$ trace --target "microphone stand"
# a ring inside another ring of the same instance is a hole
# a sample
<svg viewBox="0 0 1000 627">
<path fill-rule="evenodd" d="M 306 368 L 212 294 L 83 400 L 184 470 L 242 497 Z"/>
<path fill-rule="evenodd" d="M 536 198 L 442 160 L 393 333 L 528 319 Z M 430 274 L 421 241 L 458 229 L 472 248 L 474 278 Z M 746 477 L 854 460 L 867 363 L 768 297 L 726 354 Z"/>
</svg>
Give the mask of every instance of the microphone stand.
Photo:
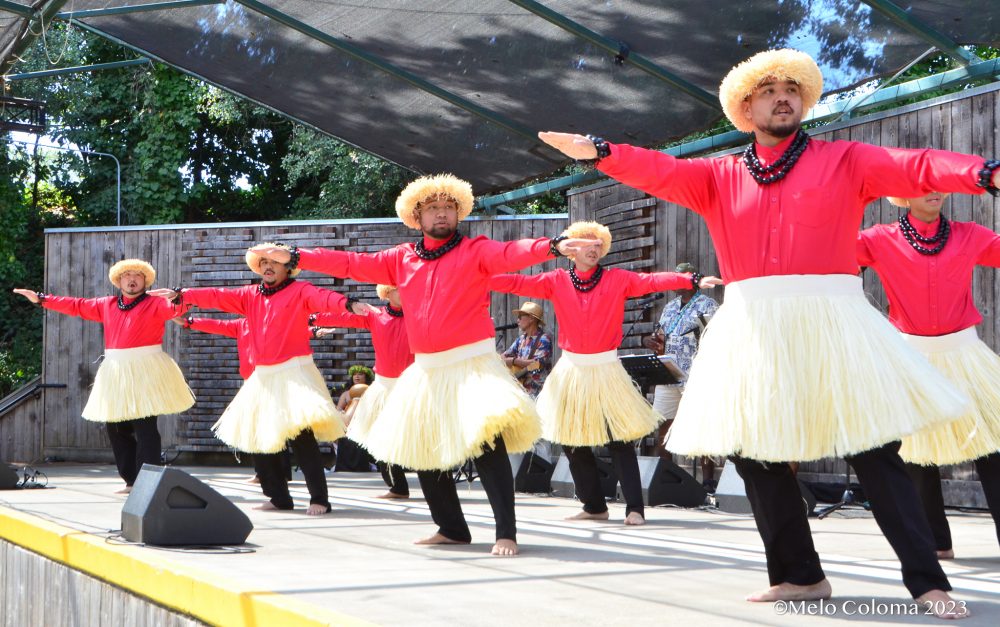
<svg viewBox="0 0 1000 627">
<path fill-rule="evenodd" d="M 650 301 L 637 310 L 637 312 L 623 336 L 622 343 L 631 335 L 635 325 L 638 321 L 645 313 L 648 310 L 653 307 L 654 301 Z"/>
</svg>

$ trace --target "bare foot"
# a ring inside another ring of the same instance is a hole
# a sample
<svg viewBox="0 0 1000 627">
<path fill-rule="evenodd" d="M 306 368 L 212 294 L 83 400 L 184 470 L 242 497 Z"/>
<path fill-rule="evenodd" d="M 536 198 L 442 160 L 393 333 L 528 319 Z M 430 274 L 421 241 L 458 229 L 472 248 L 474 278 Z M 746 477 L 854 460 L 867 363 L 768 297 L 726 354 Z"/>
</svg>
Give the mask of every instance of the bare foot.
<svg viewBox="0 0 1000 627">
<path fill-rule="evenodd" d="M 318 516 L 327 514 L 329 509 L 327 506 L 319 504 L 310 504 L 305 513 L 310 516 Z"/>
<path fill-rule="evenodd" d="M 498 539 L 492 549 L 491 554 L 495 556 L 516 556 L 519 552 L 517 544 L 514 540 L 508 539 Z"/>
<path fill-rule="evenodd" d="M 132 490 L 132 486 L 126 486 L 126 487 L 120 490 L 115 492 L 115 494 L 130 494 Z"/>
<path fill-rule="evenodd" d="M 609 516 L 609 512 L 607 510 L 599 513 L 591 513 L 584 511 L 582 511 L 572 516 L 565 518 L 565 520 L 608 520 Z"/>
<path fill-rule="evenodd" d="M 253 507 L 254 510 L 267 511 L 277 511 L 278 509 L 274 504 L 268 501 Z"/>
<path fill-rule="evenodd" d="M 644 525 L 646 522 L 643 516 L 636 512 L 632 512 L 625 518 L 624 523 L 625 525 L 638 526 Z"/>
<path fill-rule="evenodd" d="M 377 496 L 374 498 L 385 499 L 409 499 L 409 495 L 400 494 L 389 491 L 385 493 Z"/>
<path fill-rule="evenodd" d="M 434 535 L 414 541 L 414 544 L 420 545 L 459 544 L 469 544 L 472 542 L 464 541 L 454 540 L 436 532 Z"/>
<path fill-rule="evenodd" d="M 955 555 L 953 548 L 946 550 L 940 550 L 936 551 L 937 556 L 939 560 L 954 559 Z"/>
<path fill-rule="evenodd" d="M 746 597 L 746 601 L 757 602 L 819 600 L 830 599 L 832 592 L 831 585 L 826 578 L 817 583 L 809 585 L 798 585 L 787 583 L 783 583 L 773 586 L 766 590 L 750 594 Z"/>
<path fill-rule="evenodd" d="M 930 611 L 935 617 L 946 620 L 963 619 L 971 615 L 966 605 L 965 601 L 957 601 L 951 598 L 949 594 L 942 590 L 932 590 L 916 598 L 916 601 Z"/>
<path fill-rule="evenodd" d="M 256 475 L 247 480 L 248 485 L 249 484 L 260 484 L 260 480 L 258 476 Z"/>
</svg>

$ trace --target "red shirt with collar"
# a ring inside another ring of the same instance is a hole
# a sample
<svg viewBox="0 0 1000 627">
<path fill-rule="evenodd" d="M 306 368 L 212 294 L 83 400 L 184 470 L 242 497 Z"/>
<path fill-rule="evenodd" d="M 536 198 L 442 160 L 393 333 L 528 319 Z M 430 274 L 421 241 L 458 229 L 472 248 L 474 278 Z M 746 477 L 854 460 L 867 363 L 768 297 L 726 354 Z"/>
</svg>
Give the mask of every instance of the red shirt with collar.
<svg viewBox="0 0 1000 627">
<path fill-rule="evenodd" d="M 982 316 L 975 306 L 971 287 L 973 270 L 976 265 L 1000 267 L 1000 236 L 987 228 L 972 222 L 951 222 L 949 239 L 941 252 L 935 255 L 923 255 L 914 250 L 903 235 L 898 223 L 876 225 L 861 232 L 857 239 L 857 264 L 874 269 L 883 283 L 889 302 L 889 320 L 901 331 L 911 335 L 936 336 L 954 333 L 982 322 Z M 940 219 L 928 224 L 910 216 L 910 222 L 922 236 L 930 237 L 937 233 Z"/>
<path fill-rule="evenodd" d="M 397 286 L 406 313 L 404 317 L 410 345 L 414 353 L 435 353 L 495 337 L 494 326 L 489 310 L 490 300 L 488 281 L 492 275 L 520 270 L 552 258 L 549 252 L 550 238 L 527 239 L 505 242 L 494 241 L 483 236 L 463 237 L 457 246 L 438 259 L 424 260 L 417 255 L 411 242 L 372 254 L 366 254 L 324 249 L 300 249 L 299 267 L 341 277 L 348 277 L 359 281 Z M 425 237 L 424 242 L 428 249 L 439 247 L 445 242 Z"/>
<path fill-rule="evenodd" d="M 490 288 L 494 291 L 513 293 L 532 298 L 542 298 L 552 301 L 559 326 L 559 347 L 574 353 L 593 354 L 617 349 L 622 342 L 625 299 L 655 292 L 691 288 L 693 275 L 686 273 L 663 272 L 659 273 L 638 273 L 616 268 L 605 268 L 601 279 L 593 291 L 580 292 L 573 286 L 568 270 L 560 269 L 534 275 L 497 275 L 490 280 Z M 578 273 L 578 277 L 585 280 L 591 278 L 596 271 L 596 267 L 585 273 Z"/>
<path fill-rule="evenodd" d="M 118 308 L 116 296 L 89 298 L 81 298 L 47 295 L 41 304 L 46 309 L 92 321 L 101 322 L 104 328 L 104 340 L 106 349 L 125 349 L 162 344 L 162 340 L 166 322 L 186 312 L 187 307 L 174 305 L 160 298 L 148 296 L 131 309 L 124 311 Z M 123 296 L 123 301 L 126 305 L 135 301 Z"/>
<path fill-rule="evenodd" d="M 856 274 L 855 242 L 865 206 L 881 196 L 918 197 L 934 191 L 979 194 L 985 190 L 976 186 L 983 158 L 932 149 L 915 150 L 883 147 L 848 141 L 829 142 L 813 139 L 785 178 L 769 185 L 757 184 L 738 155 L 693 159 L 678 159 L 659 152 L 625 145 L 610 144 L 611 155 L 599 161 L 597 168 L 621 182 L 668 201 L 691 208 L 705 219 L 719 260 L 722 277 L 728 282 L 763 276 L 799 274 Z M 774 163 L 793 140 L 791 136 L 776 147 L 755 144 L 761 163 Z"/>
<path fill-rule="evenodd" d="M 254 371 L 254 361 L 250 349 L 250 329 L 245 318 L 227 319 L 197 318 L 191 318 L 189 323 L 185 323 L 186 328 L 206 333 L 220 335 L 236 339 L 240 376 L 246 380 Z"/>
<path fill-rule="evenodd" d="M 295 357 L 311 355 L 309 317 L 312 312 L 345 310 L 346 298 L 337 292 L 319 288 L 305 281 L 295 280 L 289 285 L 268 297 L 260 293 L 256 284 L 238 288 L 185 288 L 182 293 L 184 303 L 240 314 L 246 318 L 249 329 L 249 350 L 255 365 L 276 365 Z"/>
<path fill-rule="evenodd" d="M 414 356 L 409 345 L 404 316 L 392 316 L 384 306 L 379 312 L 366 315 L 358 315 L 347 312 L 331 312 L 316 314 L 313 322 L 316 326 L 327 327 L 364 328 L 370 330 L 375 354 L 374 371 L 380 376 L 397 379 L 407 367 L 414 362 Z"/>
</svg>

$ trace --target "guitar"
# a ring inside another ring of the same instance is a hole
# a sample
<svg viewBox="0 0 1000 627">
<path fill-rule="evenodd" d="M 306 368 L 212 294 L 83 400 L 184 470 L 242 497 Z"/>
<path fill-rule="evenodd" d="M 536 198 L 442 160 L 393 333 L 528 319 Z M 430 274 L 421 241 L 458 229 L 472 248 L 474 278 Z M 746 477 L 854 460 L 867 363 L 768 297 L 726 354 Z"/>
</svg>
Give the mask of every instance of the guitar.
<svg viewBox="0 0 1000 627">
<path fill-rule="evenodd" d="M 516 378 L 520 379 L 528 374 L 541 368 L 541 364 L 538 360 L 534 360 L 524 367 L 513 365 L 508 367 L 512 375 Z"/>
</svg>

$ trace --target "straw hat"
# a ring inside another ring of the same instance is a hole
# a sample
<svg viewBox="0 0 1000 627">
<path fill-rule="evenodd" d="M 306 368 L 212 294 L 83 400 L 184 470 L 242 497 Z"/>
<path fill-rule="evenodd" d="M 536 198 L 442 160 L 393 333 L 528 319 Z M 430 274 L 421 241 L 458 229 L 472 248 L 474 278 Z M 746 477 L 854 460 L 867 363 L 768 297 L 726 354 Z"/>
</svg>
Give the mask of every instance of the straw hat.
<svg viewBox="0 0 1000 627">
<path fill-rule="evenodd" d="M 130 271 L 143 273 L 145 279 L 145 288 L 149 288 L 155 281 L 156 273 L 153 267 L 148 262 L 138 259 L 124 259 L 114 264 L 109 270 L 108 276 L 111 283 L 116 287 L 118 287 L 121 275 Z"/>
<path fill-rule="evenodd" d="M 602 243 L 601 252 L 601 257 L 607 256 L 612 243 L 612 236 L 609 229 L 604 225 L 597 222 L 587 221 L 579 221 L 573 223 L 563 231 L 562 235 L 568 238 L 600 239 Z"/>
<path fill-rule="evenodd" d="M 738 130 L 749 133 L 754 130 L 750 121 L 743 115 L 742 104 L 762 82 L 770 78 L 791 81 L 799 86 L 803 104 L 803 118 L 822 96 L 823 82 L 821 71 L 812 57 L 801 51 L 790 49 L 779 49 L 760 52 L 732 68 L 720 85 L 719 98 L 725 115 Z"/>
<path fill-rule="evenodd" d="M 376 285 L 376 293 L 379 299 L 384 300 L 389 300 L 388 296 L 393 290 L 397 290 L 396 286 L 381 284 Z"/>
<path fill-rule="evenodd" d="M 262 274 L 260 270 L 260 262 L 264 257 L 257 254 L 252 248 L 247 250 L 245 256 L 245 260 L 249 268 L 258 275 Z M 268 247 L 275 247 L 290 250 L 289 246 L 285 244 L 267 242 L 261 245 Z M 300 268 L 289 268 L 289 277 L 296 277 L 300 272 Z"/>
<path fill-rule="evenodd" d="M 522 304 L 520 308 L 512 310 L 516 317 L 523 314 L 528 315 L 536 319 L 540 324 L 544 324 L 543 315 L 543 307 L 534 302 L 527 301 Z"/>
</svg>

